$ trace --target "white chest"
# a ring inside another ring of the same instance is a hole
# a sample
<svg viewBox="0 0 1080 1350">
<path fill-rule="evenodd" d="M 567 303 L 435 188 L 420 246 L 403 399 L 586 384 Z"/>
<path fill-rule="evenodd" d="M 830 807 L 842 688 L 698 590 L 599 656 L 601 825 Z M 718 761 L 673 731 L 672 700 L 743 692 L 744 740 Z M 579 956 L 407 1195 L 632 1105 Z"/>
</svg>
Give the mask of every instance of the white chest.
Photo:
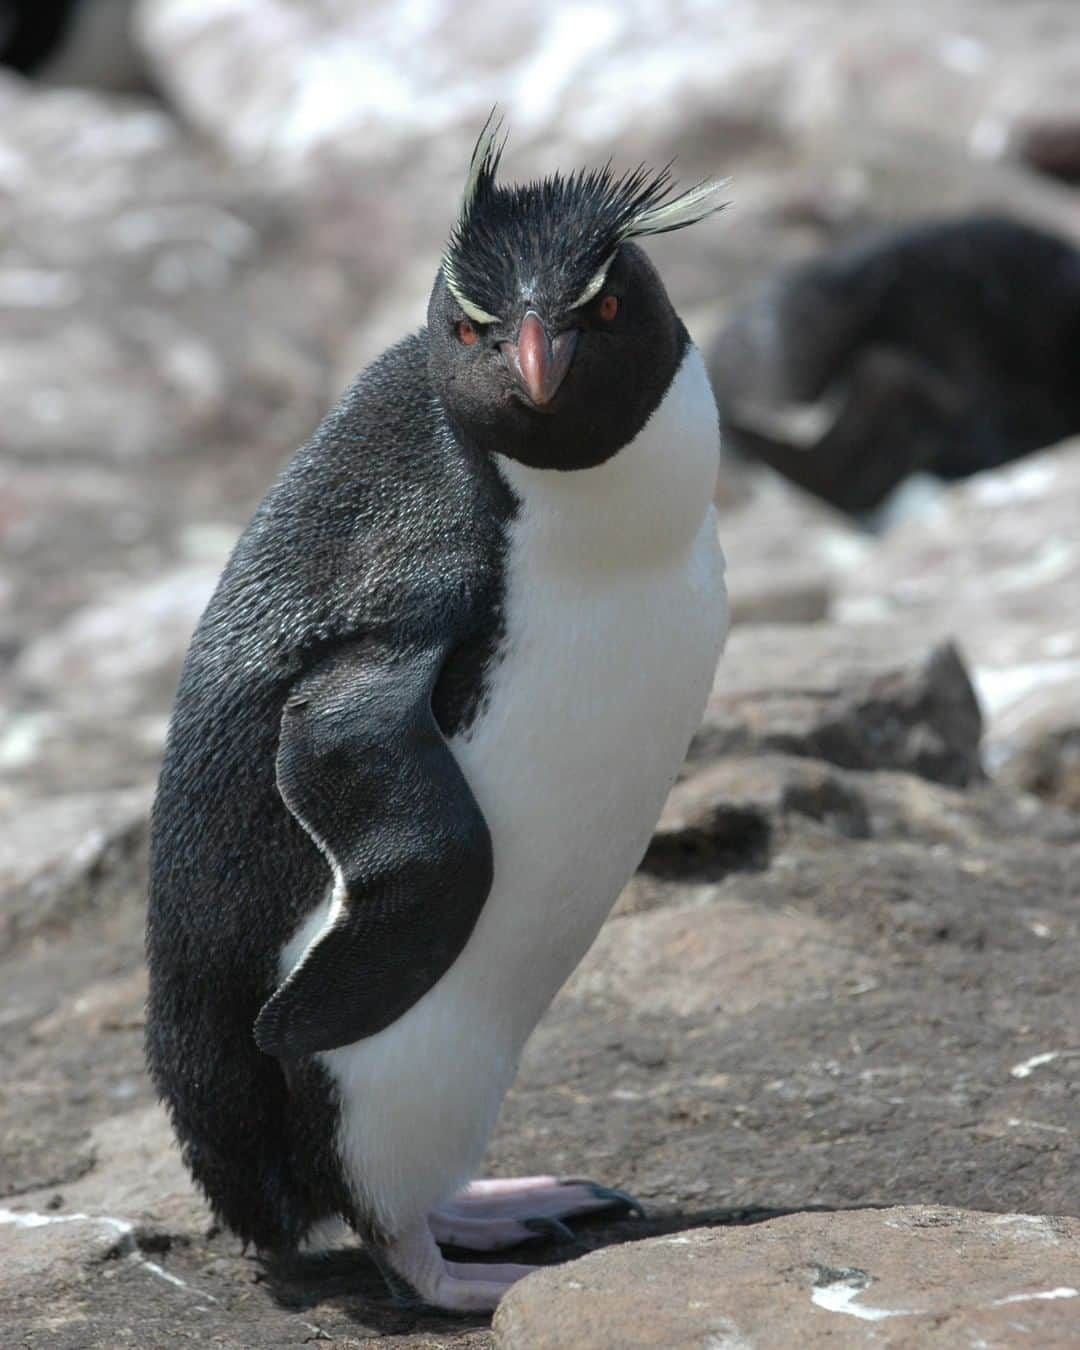
<svg viewBox="0 0 1080 1350">
<path fill-rule="evenodd" d="M 705 704 L 726 622 L 722 566 L 711 502 L 717 462 L 716 412 L 700 356 L 692 347 L 663 403 L 635 442 L 597 469 L 563 474 L 530 470 L 509 461 L 503 470 L 522 503 L 510 536 L 506 604 L 506 636 L 485 709 L 475 725 L 452 745 L 491 829 L 495 858 L 494 887 L 462 961 L 476 954 L 479 986 L 499 1003 L 512 983 L 524 1035 L 587 948 L 620 890 L 640 858 Z"/>
</svg>

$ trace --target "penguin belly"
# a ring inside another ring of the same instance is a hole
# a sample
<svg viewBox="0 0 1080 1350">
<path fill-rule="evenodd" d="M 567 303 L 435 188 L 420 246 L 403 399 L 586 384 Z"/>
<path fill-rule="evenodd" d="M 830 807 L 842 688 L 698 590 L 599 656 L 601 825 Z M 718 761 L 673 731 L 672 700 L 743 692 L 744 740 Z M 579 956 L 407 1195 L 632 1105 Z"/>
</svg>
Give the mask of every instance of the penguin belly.
<svg viewBox="0 0 1080 1350">
<path fill-rule="evenodd" d="M 589 946 L 641 857 L 703 711 L 726 626 L 723 568 L 711 498 L 717 463 L 716 411 L 699 356 L 692 347 L 664 401 L 636 440 L 598 468 L 564 474 L 499 465 L 520 502 L 507 542 L 503 641 L 489 671 L 482 709 L 468 730 L 450 743 L 490 828 L 494 857 L 493 886 L 465 950 L 444 977 L 398 1021 L 375 1036 L 319 1056 L 337 1084 L 340 1102 L 338 1150 L 361 1207 L 390 1234 L 445 1200 L 474 1176 L 526 1038 Z M 312 929 L 307 924 L 289 948 L 296 952 Z"/>
</svg>

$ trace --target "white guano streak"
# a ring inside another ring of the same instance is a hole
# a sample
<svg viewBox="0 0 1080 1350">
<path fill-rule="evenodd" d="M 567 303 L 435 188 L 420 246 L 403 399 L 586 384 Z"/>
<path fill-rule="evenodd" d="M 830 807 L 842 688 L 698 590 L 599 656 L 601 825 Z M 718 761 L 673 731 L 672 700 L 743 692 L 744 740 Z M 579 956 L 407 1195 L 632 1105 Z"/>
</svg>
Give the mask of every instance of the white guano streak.
<svg viewBox="0 0 1080 1350">
<path fill-rule="evenodd" d="M 1021 1293 L 1008 1296 L 995 1300 L 992 1305 L 996 1307 L 1036 1300 L 1053 1300 L 1080 1297 L 1080 1290 L 1070 1287 L 1061 1286 L 1050 1290 L 1031 1293 Z"/>
<path fill-rule="evenodd" d="M 1010 1068 L 1010 1075 L 1019 1079 L 1027 1078 L 1035 1069 L 1051 1062 L 1058 1058 L 1061 1052 L 1056 1051 L 1040 1053 Z"/>
<path fill-rule="evenodd" d="M 855 1304 L 854 1299 L 866 1288 L 860 1281 L 853 1279 L 836 1281 L 822 1286 L 815 1286 L 811 1293 L 812 1302 L 823 1309 L 834 1312 L 842 1312 L 862 1320 L 879 1321 L 892 1317 L 914 1315 L 913 1310 L 888 1310 Z"/>
</svg>

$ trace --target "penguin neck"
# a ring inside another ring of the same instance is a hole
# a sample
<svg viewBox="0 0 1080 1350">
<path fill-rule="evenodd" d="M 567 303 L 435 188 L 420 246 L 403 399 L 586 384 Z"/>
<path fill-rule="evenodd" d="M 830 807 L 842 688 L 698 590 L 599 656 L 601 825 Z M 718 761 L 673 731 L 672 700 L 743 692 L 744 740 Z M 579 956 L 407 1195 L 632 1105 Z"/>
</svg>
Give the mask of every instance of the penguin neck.
<svg viewBox="0 0 1080 1350">
<path fill-rule="evenodd" d="M 565 471 L 533 468 L 502 454 L 495 457 L 499 472 L 518 501 L 517 527 L 528 534 L 533 555 L 553 567 L 598 570 L 654 565 L 686 551 L 696 537 L 712 500 L 719 464 L 718 413 L 701 354 L 688 342 L 682 360 L 662 400 L 631 442 L 593 468 Z"/>
</svg>

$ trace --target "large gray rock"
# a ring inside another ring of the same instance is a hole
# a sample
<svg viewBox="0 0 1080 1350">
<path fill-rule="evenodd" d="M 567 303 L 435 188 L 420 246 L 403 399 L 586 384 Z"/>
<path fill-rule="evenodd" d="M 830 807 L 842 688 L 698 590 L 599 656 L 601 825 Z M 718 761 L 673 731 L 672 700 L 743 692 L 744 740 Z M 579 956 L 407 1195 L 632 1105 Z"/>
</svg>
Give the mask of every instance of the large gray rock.
<svg viewBox="0 0 1080 1350">
<path fill-rule="evenodd" d="M 1073 1213 L 1080 1201 L 1065 1155 L 1073 1152 L 1069 1110 L 1076 1091 L 1068 1039 L 1070 964 L 1079 934 L 1066 878 L 1080 856 L 1080 830 L 1067 812 L 1048 820 L 1036 802 L 1017 802 L 993 787 L 961 791 L 900 774 L 852 773 L 799 761 L 751 759 L 731 774 L 713 798 L 755 809 L 770 828 L 754 870 L 712 873 L 707 856 L 681 872 L 641 875 L 525 1051 L 522 1082 L 509 1099 L 496 1157 L 504 1166 L 525 1167 L 532 1147 L 556 1148 L 557 1166 L 572 1173 L 599 1166 L 670 1216 L 715 1212 L 936 1200 L 972 1208 L 1023 1208 Z M 558 1124 L 571 1101 L 581 1138 L 567 1146 Z M 664 822 L 671 833 L 689 804 L 684 796 Z M 836 783 L 824 793 L 805 770 Z"/>
<path fill-rule="evenodd" d="M 794 851 L 809 849 L 819 853 L 850 839 L 978 853 L 995 847 L 1000 840 L 1017 837 L 1053 845 L 1080 842 L 1080 818 L 1064 807 L 1049 809 L 1029 796 L 1018 796 L 994 783 L 984 782 L 962 790 L 912 775 L 890 771 L 849 771 L 819 760 L 764 752 L 756 755 L 724 757 L 689 769 L 670 794 L 641 867 L 619 901 L 616 913 L 634 913 L 668 903 L 669 882 L 717 881 L 738 872 L 759 873 Z"/>
<path fill-rule="evenodd" d="M 683 1350 L 701 1346 L 782 1350 L 792 1347 L 1015 1345 L 1028 1342 L 1059 1350 L 1075 1345 L 1080 1305 L 1080 1220 L 1024 1214 L 989 1214 L 928 1206 L 828 1214 L 797 1214 L 734 1230 L 704 1228 L 609 1249 L 528 1278 L 506 1295 L 494 1319 L 497 1346 L 505 1350 Z"/>
<path fill-rule="evenodd" d="M 820 758 L 849 768 L 900 768 L 945 782 L 963 784 L 979 776 L 980 713 L 962 659 L 952 644 L 928 642 L 917 630 L 886 625 L 810 625 L 736 626 L 720 664 L 702 725 L 691 748 L 691 758 L 753 750 L 780 751 Z"/>
<path fill-rule="evenodd" d="M 150 1224 L 178 1232 L 193 1232 L 210 1227 L 209 1211 L 196 1196 L 163 1111 L 155 1105 L 121 1113 L 95 1125 L 88 1135 L 94 1165 L 84 1176 L 66 1185 L 58 1206 L 55 1192 L 31 1190 L 12 1198 L 9 1211 L 15 1214 L 6 1237 L 15 1246 L 13 1229 L 30 1228 L 32 1224 L 19 1223 L 18 1216 L 36 1213 L 63 1215 L 81 1213 L 99 1216 L 98 1223 L 118 1231 L 139 1229 L 144 1237 Z"/>
<path fill-rule="evenodd" d="M 209 1214 L 194 1193 L 161 1110 L 147 1107 L 103 1122 L 91 1132 L 92 1169 L 60 1193 L 27 1191 L 0 1206 L 0 1308 L 11 1334 L 46 1337 L 55 1346 L 100 1346 L 138 1337 L 138 1344 L 161 1345 L 168 1318 L 200 1324 L 219 1302 L 213 1291 L 167 1268 L 174 1240 L 179 1247 L 205 1234 L 210 1225 Z M 97 1305 L 88 1318 L 87 1305 Z"/>
</svg>

